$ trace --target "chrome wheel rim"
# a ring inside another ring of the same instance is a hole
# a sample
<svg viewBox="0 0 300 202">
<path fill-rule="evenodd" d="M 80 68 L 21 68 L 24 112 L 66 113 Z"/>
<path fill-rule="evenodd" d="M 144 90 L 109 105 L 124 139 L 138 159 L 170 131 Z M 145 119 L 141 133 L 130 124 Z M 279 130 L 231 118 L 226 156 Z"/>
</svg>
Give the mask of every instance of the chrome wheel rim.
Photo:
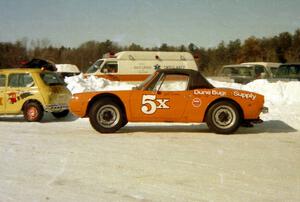
<svg viewBox="0 0 300 202">
<path fill-rule="evenodd" d="M 214 111 L 212 115 L 213 116 L 212 119 L 214 124 L 218 127 L 223 129 L 227 129 L 231 127 L 235 124 L 237 118 L 236 115 L 235 111 L 231 107 L 224 105 L 220 106 L 218 106 Z"/>
<path fill-rule="evenodd" d="M 115 106 L 111 105 L 105 105 L 101 107 L 100 108 L 97 113 L 97 121 L 99 125 L 105 128 L 111 128 L 117 125 L 120 119 L 120 115 L 119 111 Z"/>
<path fill-rule="evenodd" d="M 38 110 L 34 107 L 30 107 L 27 111 L 27 116 L 29 120 L 33 120 L 37 118 L 38 114 Z"/>
</svg>

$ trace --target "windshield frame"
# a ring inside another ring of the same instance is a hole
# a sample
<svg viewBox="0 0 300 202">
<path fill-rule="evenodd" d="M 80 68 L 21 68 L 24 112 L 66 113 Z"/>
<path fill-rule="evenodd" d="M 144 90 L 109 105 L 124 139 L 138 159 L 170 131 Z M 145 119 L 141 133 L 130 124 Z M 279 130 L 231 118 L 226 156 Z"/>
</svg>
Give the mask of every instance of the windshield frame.
<svg viewBox="0 0 300 202">
<path fill-rule="evenodd" d="M 87 69 L 86 73 L 91 73 L 89 74 L 96 73 L 99 69 L 100 71 L 100 68 L 104 62 L 104 60 L 102 59 L 97 60 L 95 63 L 94 63 Z"/>
</svg>

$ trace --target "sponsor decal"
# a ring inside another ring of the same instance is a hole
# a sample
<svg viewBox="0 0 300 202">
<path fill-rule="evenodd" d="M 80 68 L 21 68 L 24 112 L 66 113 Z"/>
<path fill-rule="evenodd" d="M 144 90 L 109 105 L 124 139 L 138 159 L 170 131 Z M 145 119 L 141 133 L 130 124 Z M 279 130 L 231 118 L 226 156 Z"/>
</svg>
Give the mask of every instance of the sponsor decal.
<svg viewBox="0 0 300 202">
<path fill-rule="evenodd" d="M 155 113 L 157 109 L 167 109 L 171 108 L 167 105 L 167 102 L 169 102 L 169 99 L 156 99 L 156 95 L 143 95 L 142 100 L 142 104 L 141 111 L 145 114 L 149 114 L 147 115 L 153 114 Z"/>
<path fill-rule="evenodd" d="M 12 93 L 8 93 L 8 100 L 10 104 L 13 104 L 17 102 L 18 98 L 17 94 L 15 93 L 17 92 L 10 92 Z"/>
<path fill-rule="evenodd" d="M 201 105 L 201 100 L 198 98 L 194 98 L 192 101 L 193 108 L 194 107 L 200 107 Z"/>
<path fill-rule="evenodd" d="M 8 102 L 11 104 L 13 104 L 19 101 L 20 100 L 24 99 L 34 94 L 30 93 L 32 92 L 22 92 L 18 94 L 15 92 L 12 92 L 8 93 Z"/>
<path fill-rule="evenodd" d="M 206 95 L 221 96 L 226 96 L 226 92 L 225 91 L 213 90 L 194 90 L 194 95 Z"/>
<path fill-rule="evenodd" d="M 3 99 L 4 98 L 0 97 L 0 105 L 3 105 Z"/>
<path fill-rule="evenodd" d="M 240 97 L 244 99 L 256 100 L 254 99 L 256 99 L 256 95 L 252 93 L 243 93 L 238 91 L 234 91 L 233 94 L 235 97 Z"/>
</svg>

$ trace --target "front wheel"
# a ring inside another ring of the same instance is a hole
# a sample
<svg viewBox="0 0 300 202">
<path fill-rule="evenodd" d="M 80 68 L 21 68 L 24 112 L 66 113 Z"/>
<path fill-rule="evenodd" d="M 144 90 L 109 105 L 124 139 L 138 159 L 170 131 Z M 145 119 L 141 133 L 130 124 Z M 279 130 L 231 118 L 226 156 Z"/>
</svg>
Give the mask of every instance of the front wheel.
<svg viewBox="0 0 300 202">
<path fill-rule="evenodd" d="M 24 107 L 23 114 L 25 119 L 29 122 L 40 122 L 43 117 L 44 112 L 43 108 L 39 103 L 35 102 L 28 102 Z"/>
<path fill-rule="evenodd" d="M 209 128 L 216 133 L 221 134 L 229 134 L 233 133 L 239 128 L 241 121 L 241 116 L 236 106 L 236 105 L 231 102 L 227 101 L 221 101 L 216 103 L 210 107 L 206 116 L 206 121 Z"/>
<path fill-rule="evenodd" d="M 89 113 L 89 119 L 91 124 L 94 129 L 101 133 L 113 133 L 120 129 L 123 125 L 122 116 L 122 111 L 120 107 L 116 102 L 109 99 L 104 99 L 98 101 L 94 103 Z"/>
</svg>

